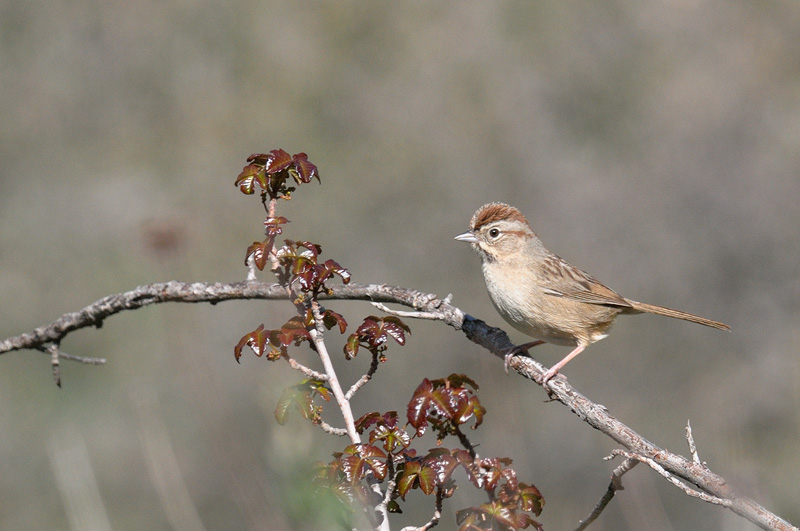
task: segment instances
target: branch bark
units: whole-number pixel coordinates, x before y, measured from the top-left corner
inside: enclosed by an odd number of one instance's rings
[[[205,302],[213,304],[229,300],[249,299],[286,300],[288,296],[285,288],[278,284],[251,281],[225,284],[188,283],[174,281],[140,286],[133,290],[103,298],[77,312],[68,313],[51,323],[40,327],[29,333],[9,338],[0,342],[0,354],[16,350],[33,349],[52,352],[52,345],[58,346],[62,339],[72,331],[91,326],[100,327],[105,319],[117,313],[159,303],[172,302],[194,303]],[[555,378],[549,382],[546,389],[554,399],[565,405],[583,421],[616,441],[625,451],[623,455],[656,464],[674,478],[683,480],[714,497],[729,501],[728,508],[763,529],[785,531],[798,529],[749,498],[739,495],[725,480],[702,464],[658,447],[612,416],[606,408],[589,400],[563,379]],[[466,314],[445,299],[411,289],[381,285],[349,285],[333,286],[332,293],[319,299],[342,299],[401,304],[416,311],[415,317],[440,320],[457,330],[463,331],[468,338],[502,359],[512,344],[506,333]],[[540,383],[546,368],[531,358],[515,355],[508,364],[526,378]]]

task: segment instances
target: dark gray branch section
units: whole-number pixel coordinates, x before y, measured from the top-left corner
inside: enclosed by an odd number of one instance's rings
[[[66,314],[49,324],[40,327],[29,333],[9,338],[0,342],[0,354],[21,349],[45,350],[51,345],[58,345],[64,337],[74,330],[91,326],[100,327],[106,318],[126,310],[133,310],[149,305],[168,302],[196,303],[203,302],[214,304],[229,300],[254,299],[286,299],[290,296],[281,285],[254,281],[225,284],[189,283],[173,281],[140,286],[131,291],[105,297],[79,311]],[[565,380],[557,378],[549,382],[549,391],[554,398],[568,407],[582,420],[611,438],[626,450],[656,464],[673,476],[694,486],[701,491],[723,500],[725,506],[763,529],[786,531],[798,529],[750,499],[737,494],[727,482],[702,464],[659,448],[613,417],[604,406],[594,403],[578,392]],[[400,304],[434,317],[465,333],[468,338],[501,358],[512,345],[504,331],[488,326],[434,295],[404,288],[381,285],[350,285],[334,285],[331,294],[319,298],[343,300],[347,299]],[[527,378],[540,382],[545,368],[531,358],[517,356],[511,359],[510,366]]]

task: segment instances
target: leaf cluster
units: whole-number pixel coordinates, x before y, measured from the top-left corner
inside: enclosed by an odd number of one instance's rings
[[[305,311],[304,316],[292,316],[280,329],[270,330],[265,328],[263,324],[259,325],[256,329],[243,336],[234,348],[235,360],[239,362],[245,346],[249,347],[256,356],[260,357],[266,354],[266,358],[272,362],[283,357],[288,359],[288,349],[289,345],[299,346],[305,341],[311,342],[310,330],[316,326],[314,315],[310,308]],[[336,326],[343,335],[347,327],[347,322],[343,316],[333,310],[325,309],[321,313],[323,325],[329,330]]]
[[[354,333],[349,336],[344,348],[345,358],[349,360],[355,357],[360,348],[367,349],[382,362],[387,361],[384,352],[388,346],[387,342],[390,337],[396,341],[401,346],[405,345],[405,333],[411,334],[410,329],[400,318],[392,316],[381,317],[368,316]]]
[[[407,425],[402,425],[396,410],[385,413],[372,412],[364,415],[355,423],[359,432],[368,436],[368,443],[347,446],[342,452],[334,453],[333,460],[326,465],[320,464],[316,482],[333,492],[343,501],[369,503],[371,492],[367,486],[369,477],[382,481],[393,480],[389,511],[402,513],[397,498],[404,500],[411,490],[418,490],[426,495],[435,494],[438,501],[451,496],[457,486],[453,477],[456,470],[463,470],[472,486],[486,491],[489,502],[457,512],[457,519],[461,530],[512,530],[532,527],[541,530],[541,525],[530,515],[540,515],[545,500],[534,486],[519,482],[508,458],[478,458],[468,442],[468,449],[450,449],[440,446],[447,435],[455,435],[461,425],[474,418],[476,428],[480,423],[485,412],[474,392],[478,386],[465,375],[453,374],[446,378],[431,381],[426,379],[418,386],[407,406]],[[413,441],[422,435],[428,425],[437,429],[439,446],[421,455],[412,446]]]
[[[344,284],[349,284],[351,277],[349,271],[331,258],[320,263],[319,255],[322,251],[320,246],[306,241],[299,241],[285,240],[284,246],[276,252],[276,257],[280,266],[279,277],[288,278],[288,286],[291,288],[298,287],[300,292],[311,295],[312,301],[321,293],[330,293],[329,288],[324,284],[338,275]]]
[[[253,195],[258,185],[262,191],[262,201],[269,199],[289,199],[296,186],[288,186],[290,179],[296,184],[310,183],[315,178],[321,183],[317,166],[310,162],[306,154],[302,153],[291,155],[283,149],[274,149],[267,153],[252,154],[247,160],[247,164],[236,179],[235,184],[244,194]]]

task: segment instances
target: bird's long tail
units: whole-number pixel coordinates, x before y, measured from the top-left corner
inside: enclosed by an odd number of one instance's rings
[[[685,312],[680,311],[660,306],[647,304],[627,299],[625,300],[630,303],[632,310],[639,312],[643,312],[666,316],[692,322],[722,330],[729,331],[730,327],[728,325]]]

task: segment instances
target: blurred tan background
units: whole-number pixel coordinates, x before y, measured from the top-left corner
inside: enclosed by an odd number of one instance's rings
[[[111,2],[30,0],[0,4],[0,337],[23,333],[105,296],[157,280],[232,281],[245,279],[244,249],[261,236],[263,213],[256,199],[241,195],[232,184],[249,154],[276,148],[305,152],[320,168],[323,184],[304,187],[280,212],[292,220],[286,237],[320,242],[327,256],[350,268],[356,282],[397,284],[445,295],[464,310],[497,326],[503,323],[489,304],[476,255],[451,237],[465,230],[475,208],[490,200],[508,201],[523,210],[548,247],[627,296],[688,311],[731,324],[730,334],[656,316],[622,317],[610,337],[571,363],[565,371],[573,385],[656,444],[685,454],[684,426],[690,418],[702,459],[734,485],[796,524],[800,523],[800,274],[800,6],[795,2],[456,2]],[[296,419],[278,427],[271,414],[282,389],[300,378],[286,366],[247,356],[236,365],[232,346],[256,325],[279,326],[293,311],[286,303],[154,306],[110,318],[101,329],[73,333],[61,346],[71,354],[109,358],[102,368],[63,363],[63,389],[53,386],[48,357],[36,352],[5,354],[0,362],[0,529],[323,529],[332,527],[319,501],[308,493],[308,469],[344,445]],[[489,416],[473,437],[482,454],[511,456],[522,479],[537,484],[548,502],[540,519],[548,530],[572,529],[600,499],[614,464],[602,460],[615,446],[523,378],[503,374],[501,362],[443,325],[410,321],[414,333],[405,348],[390,348],[389,361],[356,400],[357,412],[401,408],[421,379],[462,371],[477,379]],[[743,530],[755,528],[722,509],[689,498],[642,465],[625,477],[625,486],[592,530]],[[461,484],[438,529],[455,529],[454,511],[485,499],[460,477]],[[393,527],[424,523],[431,514],[431,501],[414,493]],[[353,303],[332,305],[353,323],[377,309]],[[568,352],[563,347],[542,346],[534,354],[549,366]],[[340,364],[346,381],[366,368],[367,358]],[[164,251],[155,250],[152,238],[165,232],[175,241]]]

